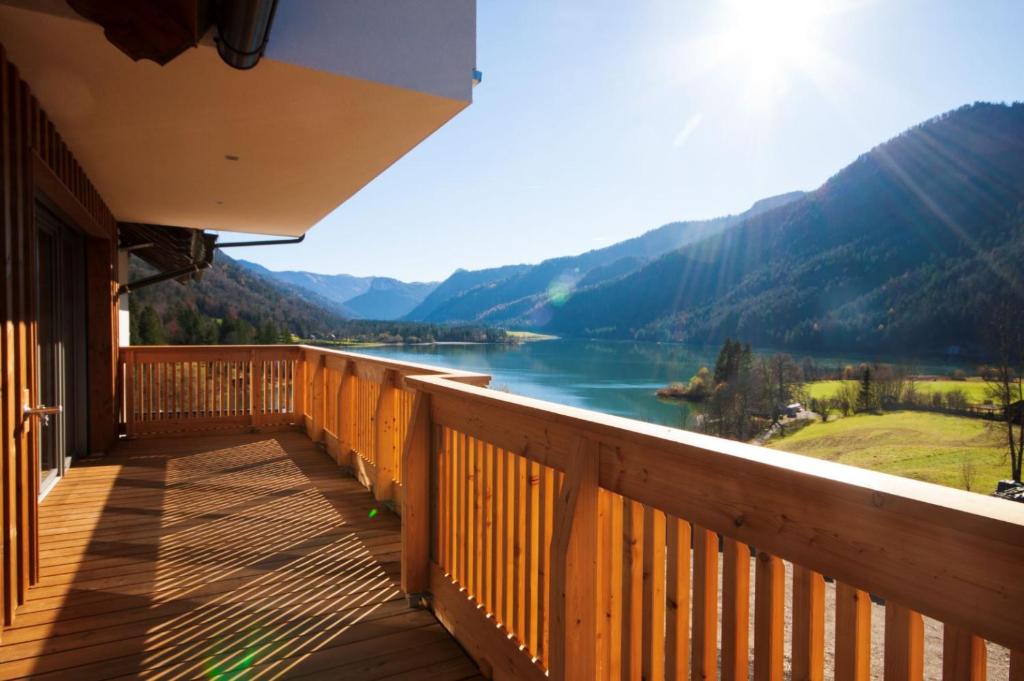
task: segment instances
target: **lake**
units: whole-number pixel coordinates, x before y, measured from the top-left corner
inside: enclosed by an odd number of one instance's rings
[[[685,403],[658,400],[654,391],[674,381],[686,382],[701,366],[713,366],[719,348],[663,343],[557,339],[524,343],[517,345],[453,344],[386,346],[359,348],[357,352],[402,360],[491,374],[491,387],[530,397],[676,427],[685,427],[689,412]],[[833,366],[872,361],[909,363],[908,358],[794,352],[795,359],[810,355],[821,365]],[[955,368],[973,369],[969,363],[929,359],[913,361],[918,373],[943,374]]]

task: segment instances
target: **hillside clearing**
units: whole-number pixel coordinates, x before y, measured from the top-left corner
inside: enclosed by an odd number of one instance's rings
[[[984,420],[922,412],[890,412],[882,415],[862,414],[825,423],[817,422],[789,436],[769,442],[768,447],[957,488],[965,489],[964,463],[969,462],[974,468],[971,490],[987,494],[994,491],[996,482],[1008,475],[1009,470],[999,424]]]

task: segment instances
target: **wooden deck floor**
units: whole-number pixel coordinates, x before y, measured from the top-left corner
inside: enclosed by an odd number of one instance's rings
[[[409,609],[398,587],[400,539],[398,518],[384,509],[374,515],[372,496],[355,481],[340,474],[335,464],[301,433],[282,433],[132,441],[104,459],[74,466],[41,507],[41,578],[0,647],[0,678],[69,679],[200,678],[481,679],[471,661],[429,612]]]

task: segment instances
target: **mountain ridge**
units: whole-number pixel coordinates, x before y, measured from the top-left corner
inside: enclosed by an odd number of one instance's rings
[[[543,303],[546,297],[558,297],[573,289],[595,269],[604,268],[616,269],[619,276],[628,272],[630,265],[637,267],[644,262],[686,244],[714,235],[748,216],[760,214],[800,198],[804,193],[796,191],[762,199],[741,213],[709,219],[671,222],[637,236],[600,248],[573,255],[550,258],[534,265],[517,265],[473,271],[459,270],[437,288],[448,295],[443,301],[438,294],[408,314],[406,319],[436,322],[484,322],[494,324],[512,320],[507,312]],[[473,285],[451,285],[451,293],[442,288],[455,279],[466,279],[479,277]]]
[[[438,286],[438,282],[406,282],[387,277],[371,276],[362,277],[346,274],[324,274],[300,270],[271,270],[260,264],[245,260],[236,260],[239,265],[272,279],[310,292],[329,302],[332,309],[347,317],[364,319],[393,320],[401,318],[417,305]]]
[[[586,336],[713,343],[731,335],[763,346],[902,351],[909,349],[977,351],[983,342],[981,331],[992,296],[1012,293],[1024,308],[1018,265],[1024,250],[1024,106],[977,103],[934,117],[869,150],[799,200],[748,219],[718,235],[667,254],[620,279],[580,291],[560,305],[548,307],[549,316],[520,320],[545,331]]]

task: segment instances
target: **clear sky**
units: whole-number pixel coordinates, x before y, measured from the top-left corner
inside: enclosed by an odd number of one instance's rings
[[[232,250],[229,254],[279,269],[390,276],[409,281],[442,279],[458,268],[474,269],[578,253],[628,238],[671,221],[741,212],[757,199],[796,189],[813,189],[865,150],[932,116],[973,101],[1024,100],[1024,0],[478,0],[477,55],[484,82],[475,89],[473,104],[312,229],[302,245]]]

